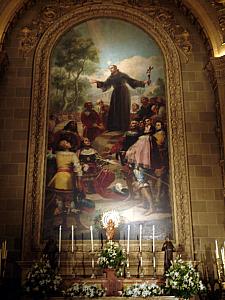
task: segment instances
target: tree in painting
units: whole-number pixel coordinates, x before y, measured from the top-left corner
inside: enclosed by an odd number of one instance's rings
[[[90,38],[84,38],[76,31],[72,30],[69,34],[65,35],[60,42],[54,53],[54,66],[52,70],[52,84],[53,88],[51,96],[53,98],[51,110],[54,111],[72,111],[77,109],[78,104],[82,104],[87,95],[87,91],[90,86],[90,84],[85,75],[89,75],[96,71],[98,60],[99,62],[98,51]]]

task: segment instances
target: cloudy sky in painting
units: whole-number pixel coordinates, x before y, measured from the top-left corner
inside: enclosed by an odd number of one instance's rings
[[[154,68],[151,74],[152,85],[149,89],[153,89],[154,83],[158,77],[164,78],[164,62],[162,53],[153,38],[152,38],[141,29],[127,22],[116,19],[100,18],[85,22],[72,29],[79,31],[84,37],[88,37],[92,39],[96,47],[99,51],[100,62],[98,71],[89,78],[91,79],[95,79],[104,81],[110,74],[108,67],[111,64],[116,64],[121,72],[127,73],[131,77],[138,80],[146,80],[147,78],[146,71],[151,64]],[[97,90],[95,84],[89,94],[97,94],[101,93],[101,90]]]

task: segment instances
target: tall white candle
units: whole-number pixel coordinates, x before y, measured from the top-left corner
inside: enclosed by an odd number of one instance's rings
[[[142,250],[142,224],[140,224],[140,228],[139,241],[139,247],[141,253]]]
[[[215,249],[216,259],[220,258],[219,257],[218,245],[218,241],[216,240],[215,240],[215,245],[216,251]]]
[[[155,251],[155,225],[153,225],[153,254]]]
[[[72,242],[71,246],[72,254],[74,251],[74,225],[72,225],[71,232],[71,237],[72,241],[70,242]]]
[[[94,252],[93,238],[93,227],[91,224],[90,228],[91,238],[91,251]]]
[[[127,254],[129,254],[129,250],[130,236],[130,225],[128,225],[128,229],[127,242]]]
[[[59,229],[59,254],[61,251],[61,247],[62,233],[62,227],[60,224]]]

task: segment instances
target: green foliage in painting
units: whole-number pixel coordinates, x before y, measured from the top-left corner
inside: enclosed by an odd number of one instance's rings
[[[52,80],[51,83],[53,88],[50,96],[52,105],[51,110],[52,112],[65,111],[69,112],[74,110],[86,100],[87,100],[87,94],[88,90],[91,86],[86,76],[93,74],[97,69],[97,64],[99,61],[99,57],[98,50],[95,46],[91,38],[84,38],[76,30],[72,30],[63,37],[55,49],[53,53]]]

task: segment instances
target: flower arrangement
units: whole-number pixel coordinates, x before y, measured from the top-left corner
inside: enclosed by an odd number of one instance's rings
[[[51,267],[49,261],[43,258],[41,258],[39,262],[34,263],[34,264],[31,269],[28,273],[25,280],[24,287],[25,293],[35,296],[35,295],[39,297],[39,298],[54,295],[58,293],[59,293],[61,284],[62,283],[62,279],[60,275],[55,274],[54,270]]]
[[[113,268],[117,269],[121,267],[121,266],[125,266],[126,262],[126,255],[125,251],[117,242],[109,241],[105,246],[104,248],[99,255],[97,262],[98,265],[102,268]]]
[[[75,283],[73,285],[63,292],[64,297],[68,297],[72,298],[79,297],[86,297],[90,298],[99,297],[103,297],[105,294],[105,289],[98,288],[96,285],[91,285]]]
[[[187,262],[185,262],[181,259],[175,259],[170,268],[168,270],[165,275],[166,277],[166,283],[165,290],[167,294],[188,299],[193,295],[194,295],[200,292],[200,291],[204,291],[205,288],[200,279],[199,274],[194,268],[191,263]]]
[[[124,289],[122,296],[127,297],[145,297],[143,298],[154,296],[158,296],[163,294],[163,290],[159,285],[152,283],[153,284],[143,283],[141,284],[134,284]]]

